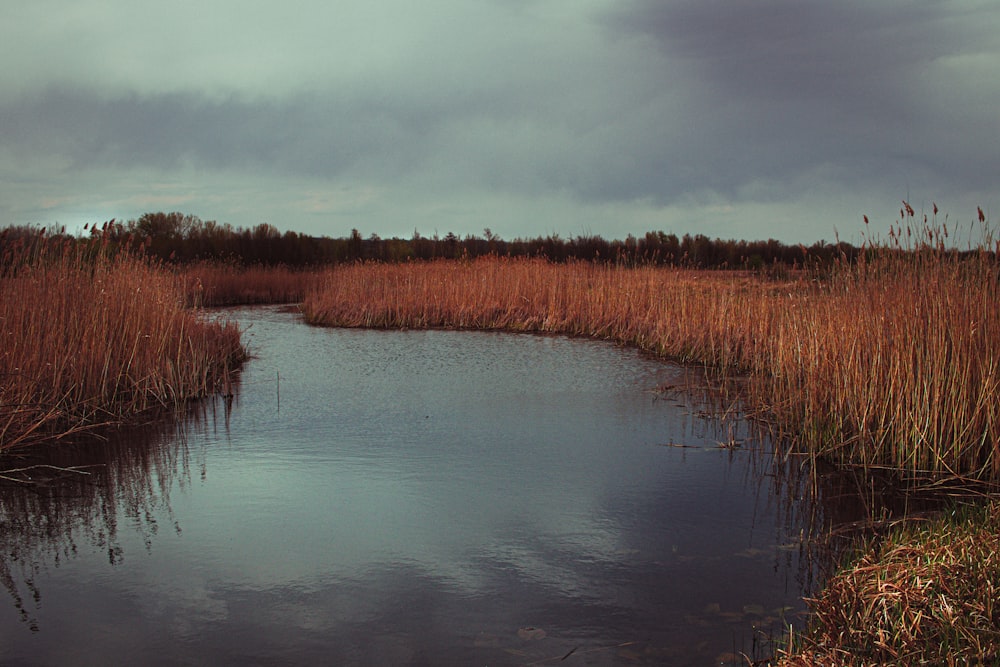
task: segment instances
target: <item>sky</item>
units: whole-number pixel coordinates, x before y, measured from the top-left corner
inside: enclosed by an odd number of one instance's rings
[[[0,38],[0,224],[65,225],[71,232],[96,221],[135,219],[147,212],[176,211],[243,228],[264,224],[311,235],[399,237],[495,233],[502,238],[599,235],[610,240],[652,231],[722,238],[803,243],[864,240],[866,214],[875,232],[887,231],[906,199],[920,213],[939,205],[939,219],[968,229],[980,206],[994,220],[1000,203],[1000,7],[996,0],[483,0],[299,0],[282,3],[253,0],[34,0],[5,6]]]

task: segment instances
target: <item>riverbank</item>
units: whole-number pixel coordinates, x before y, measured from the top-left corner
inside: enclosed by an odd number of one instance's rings
[[[6,256],[0,287],[0,316],[6,345],[0,353],[0,450],[63,438],[220,390],[245,356],[234,325],[206,323],[183,304],[298,300],[304,294],[303,312],[311,324],[352,327],[489,329],[557,333],[613,340],[685,363],[703,365],[721,381],[740,375],[740,399],[790,447],[839,465],[891,471],[903,485],[917,481],[996,484],[1000,479],[1000,303],[1000,272],[990,239],[964,253],[945,247],[946,229],[923,230],[927,240],[907,246],[913,230],[901,225],[890,233],[891,242],[822,272],[807,269],[783,278],[751,273],[502,258],[336,266],[319,275],[278,269],[248,273],[208,264],[170,272],[127,250],[111,253],[97,241],[89,245],[41,244],[16,261]],[[950,635],[947,657],[992,656],[998,649],[986,641],[1000,632],[990,604],[999,578],[992,574],[971,589],[964,586],[970,566],[962,559],[933,572],[937,596],[927,610],[899,593],[900,581],[861,575],[878,571],[917,576],[910,584],[920,590],[929,580],[917,561],[894,561],[899,554],[934,554],[961,529],[972,543],[991,544],[999,530],[992,505],[915,533],[906,527],[861,552],[815,601],[815,623],[802,638],[798,660],[841,660],[856,654],[905,664],[915,649],[892,644],[893,634],[850,607],[851,601],[883,599],[888,590],[905,604],[884,617],[908,629],[902,636],[932,646],[940,640],[922,627],[954,623],[953,609],[973,609],[984,630]],[[838,632],[823,630],[824,614],[837,619]]]
[[[99,236],[88,241],[48,240],[41,232],[38,237],[0,244],[3,250],[0,268],[0,452],[58,441],[107,426],[130,422],[147,412],[179,406],[215,392],[226,392],[229,379],[246,357],[237,325],[226,322],[210,322],[184,304],[185,294],[177,277],[128,247],[113,249]]]

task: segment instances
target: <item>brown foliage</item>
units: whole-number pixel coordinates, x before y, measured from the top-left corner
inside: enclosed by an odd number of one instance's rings
[[[809,627],[796,641],[796,654],[779,663],[787,667],[794,665],[832,665],[995,664],[1000,658],[1000,608],[996,605],[1000,587],[1000,507],[995,503],[971,513],[965,511],[924,524],[913,522],[893,534],[885,543],[868,546],[854,563],[837,574],[816,598],[808,601],[813,613]]]
[[[315,271],[295,270],[282,266],[264,266],[246,267],[216,262],[199,262],[178,267],[178,273],[183,279],[185,296],[188,304],[201,307],[257,304],[294,303],[301,302],[308,288],[315,283],[318,275]]]

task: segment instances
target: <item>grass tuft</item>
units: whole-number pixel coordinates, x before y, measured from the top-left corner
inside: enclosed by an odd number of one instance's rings
[[[996,664],[1000,659],[1000,501],[983,507],[958,509],[930,522],[908,522],[882,541],[868,543],[854,561],[834,576],[818,596],[807,601],[812,611],[809,627],[794,640],[795,652],[778,663],[787,667],[802,665],[833,665]]]

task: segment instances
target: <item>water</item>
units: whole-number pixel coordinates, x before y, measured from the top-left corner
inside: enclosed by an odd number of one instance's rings
[[[401,665],[642,664],[709,665],[769,649],[760,641],[800,617],[807,568],[799,561],[800,506],[780,480],[788,476],[750,441],[733,452],[717,444],[750,437],[745,424],[699,418],[693,396],[656,392],[656,387],[686,382],[684,370],[609,344],[556,337],[477,332],[312,329],[278,307],[225,311],[242,322],[253,354],[229,409],[220,401],[197,415],[181,432],[164,425],[126,434],[104,446],[67,450],[51,461],[60,467],[100,464],[80,471],[34,468],[35,484],[7,483],[0,489],[0,578],[10,603],[0,605],[0,662],[7,664],[312,664]]]

